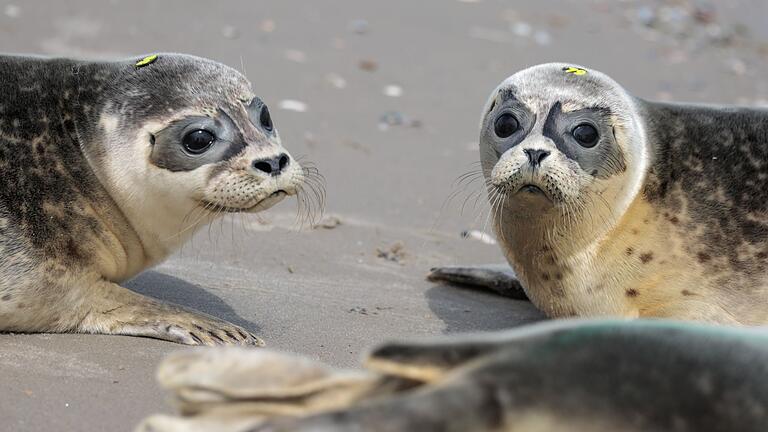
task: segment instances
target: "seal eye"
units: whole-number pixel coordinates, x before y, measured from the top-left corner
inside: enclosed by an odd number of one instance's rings
[[[195,154],[199,154],[203,153],[211,146],[215,139],[215,137],[211,132],[200,129],[189,132],[183,137],[183,147],[190,153]]]
[[[495,133],[498,137],[502,138],[506,138],[512,135],[519,127],[519,123],[515,116],[508,113],[504,113],[497,118],[494,125],[495,129]]]
[[[260,119],[259,119],[261,124],[264,129],[271,132],[273,129],[273,125],[269,111],[266,105],[265,104],[262,108],[260,115]]]
[[[597,131],[594,126],[585,123],[577,126],[573,129],[572,134],[578,143],[584,147],[589,148],[594,147],[597,143],[599,136]]]

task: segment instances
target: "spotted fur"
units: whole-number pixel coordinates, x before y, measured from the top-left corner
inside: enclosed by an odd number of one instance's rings
[[[159,54],[156,61],[140,68],[134,66],[138,59],[103,62],[0,55],[0,248],[0,331],[66,331],[142,335],[193,344],[239,343],[260,344],[259,339],[238,327],[218,319],[138,295],[115,284],[164,259],[200,227],[212,220],[224,208],[230,211],[259,211],[296,192],[303,179],[301,166],[294,162],[279,176],[266,175],[254,169],[252,162],[285,153],[276,132],[260,130],[252,112],[255,99],[250,83],[237,71],[210,60],[178,54]],[[163,149],[179,146],[181,137],[164,132],[189,118],[214,118],[222,112],[229,118],[231,134],[226,143],[228,150],[212,152],[219,156],[183,166],[162,164],[150,156],[161,144],[154,137],[163,136]]]
[[[670,317],[726,323],[761,324],[768,322],[768,284],[764,281],[768,255],[768,111],[745,108],[663,104],[646,101],[633,96],[605,74],[589,69],[582,76],[564,72],[562,64],[545,64],[526,69],[508,78],[493,92],[485,108],[481,129],[481,162],[490,190],[495,228],[503,250],[531,300],[549,316],[581,316]],[[526,126],[525,134],[501,151],[489,125],[510,102],[536,124]],[[593,149],[568,146],[570,128],[555,126],[569,117],[584,118],[597,125],[601,139]],[[532,149],[542,149],[552,153],[538,165],[532,167],[524,153]],[[544,193],[526,193],[525,184],[537,185]]]

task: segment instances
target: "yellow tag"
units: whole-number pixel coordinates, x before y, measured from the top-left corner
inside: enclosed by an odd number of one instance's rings
[[[567,73],[570,73],[576,75],[583,75],[587,74],[587,70],[581,68],[573,67],[563,67],[565,68],[561,69]]]
[[[154,63],[158,58],[158,54],[154,54],[149,56],[145,57],[136,63],[135,66],[136,68],[140,68],[148,65]]]

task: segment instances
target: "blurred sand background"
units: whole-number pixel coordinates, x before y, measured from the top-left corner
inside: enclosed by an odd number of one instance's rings
[[[340,366],[355,366],[365,348],[385,339],[465,331],[500,329],[542,318],[531,305],[469,290],[431,284],[423,279],[430,267],[442,264],[503,262],[497,247],[459,236],[464,229],[483,230],[484,199],[460,212],[464,198],[481,189],[478,182],[441,210],[459,175],[470,170],[477,159],[477,128],[481,108],[492,89],[505,77],[527,66],[548,61],[569,61],[606,72],[638,96],[651,99],[755,105],[768,105],[768,3],[761,0],[681,1],[548,0],[538,1],[457,0],[195,1],[4,1],[0,1],[0,51],[94,58],[114,58],[164,51],[184,52],[215,59],[247,73],[258,95],[269,105],[285,146],[294,154],[315,162],[327,180],[326,228],[296,230],[294,201],[284,202],[260,217],[231,217],[203,231],[174,258],[128,283],[132,289],[220,316],[256,331],[274,348],[300,352]],[[0,430],[129,431],[149,413],[169,410],[163,393],[154,383],[154,370],[163,355],[181,346],[149,339],[83,335],[5,335],[0,335]]]

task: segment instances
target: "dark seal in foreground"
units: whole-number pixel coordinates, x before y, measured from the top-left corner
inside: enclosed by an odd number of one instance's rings
[[[98,62],[13,56],[0,56],[0,264],[0,331],[35,332],[74,332],[149,336],[188,344],[261,344],[260,340],[246,330],[210,316],[146,297],[116,285],[166,258],[197,230],[223,212],[256,212],[270,207],[287,195],[297,195],[305,181],[306,171],[283,149],[265,104],[253,93],[250,83],[237,71],[210,60],[179,54],[163,54],[114,62]]]
[[[762,109],[649,102],[631,95],[621,86],[601,72],[563,64],[545,64],[526,69],[508,78],[491,94],[483,113],[480,140],[482,174],[488,187],[493,224],[500,245],[515,274],[495,268],[440,268],[431,275],[432,279],[454,280],[519,295],[515,276],[531,301],[550,317],[586,316],[662,317],[744,325],[768,324],[768,111]]]
[[[308,359],[269,351],[234,348],[203,349],[170,355],[158,369],[160,385],[171,391],[180,416],[157,415],[145,420],[136,432],[186,432],[190,431],[251,432],[347,431],[410,432],[649,432],[667,431],[762,432],[768,423],[768,336],[764,330],[653,320],[566,320],[541,323],[501,332],[427,339],[421,342],[386,343],[373,350],[366,363],[368,371],[338,371]]]

